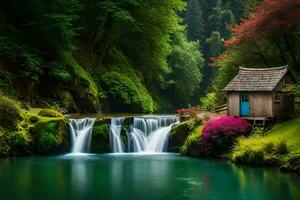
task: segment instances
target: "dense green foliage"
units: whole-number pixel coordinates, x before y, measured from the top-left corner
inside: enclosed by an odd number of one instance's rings
[[[18,122],[22,119],[21,112],[21,108],[18,102],[15,101],[5,96],[0,96],[0,114],[1,112],[0,119],[0,126],[7,129],[11,129],[13,130],[18,128]]]
[[[172,72],[169,77],[167,89],[166,93],[169,97],[171,102],[179,106],[183,105],[191,100],[191,99],[197,90],[202,79],[202,74],[201,74],[204,62],[202,55],[198,50],[198,42],[190,42],[186,39],[184,34],[180,33],[175,33],[172,38],[172,49],[171,53],[168,58],[168,63],[171,68]]]
[[[5,96],[0,96],[0,109],[1,113],[0,118],[0,156],[17,155],[23,155],[35,153],[48,153],[68,150],[66,144],[68,144],[66,135],[66,123],[63,116],[55,111],[51,110],[47,110],[48,113],[52,113],[52,116],[41,116],[30,113],[22,108],[18,102],[12,99]]]
[[[68,136],[66,128],[66,122],[65,124],[63,120],[53,120],[38,124],[35,129],[35,140],[36,138],[35,145],[35,153],[40,153],[47,154],[61,152],[68,150]]]
[[[216,93],[208,93],[206,96],[201,98],[199,104],[200,102],[200,106],[202,110],[207,111],[213,111],[213,110],[215,107],[217,103]]]
[[[149,0],[145,1],[137,0],[106,0],[102,1],[92,0],[73,0],[69,1],[61,0],[49,1],[33,0],[27,1],[15,0],[0,3],[0,88],[5,94],[13,96],[34,106],[60,108],[64,107],[71,111],[96,112],[100,107],[103,111],[126,112],[151,112],[164,109],[175,103],[183,106],[189,103],[201,81],[201,70],[204,62],[196,43],[187,41],[183,28],[182,20],[177,14],[184,10],[186,4],[181,0],[165,0],[161,1]],[[171,92],[175,89],[182,93],[174,98]],[[181,69],[189,72],[184,77],[180,77]],[[190,83],[184,88],[177,88],[184,83]],[[178,64],[174,61],[175,56],[179,56]],[[126,88],[125,91],[120,91],[117,87]],[[191,82],[187,81],[189,75]],[[115,107],[117,102],[120,107]],[[188,52],[183,51],[187,48]]]
[[[233,25],[239,22],[240,17],[246,17],[256,1],[224,0],[190,0],[186,2],[182,0],[165,0],[161,1],[149,0],[105,0],[101,1],[93,0],[56,0],[52,1],[30,0],[25,2],[21,0],[0,2],[0,90],[6,94],[12,96],[33,106],[58,108],[65,108],[70,111],[94,112],[100,110],[106,112],[154,112],[163,111],[198,103],[200,95],[206,90],[215,70],[208,67],[212,57],[220,55],[225,49],[222,43],[222,38],[227,39],[232,36],[231,32],[226,28],[226,24]],[[126,88],[123,92],[119,88]]]
[[[198,89],[197,95],[195,95],[194,102],[198,102],[200,96],[214,89],[211,85],[211,81],[215,78],[217,69],[211,67],[210,64],[213,58],[218,56],[224,52],[225,48],[222,41],[224,39],[229,39],[233,34],[227,29],[227,25],[234,25],[240,22],[240,19],[246,17],[252,9],[260,0],[212,0],[189,0],[187,4],[187,9],[184,15],[185,21],[187,25],[186,29],[189,40],[199,41],[198,47],[203,53],[205,60],[205,66],[202,72],[204,77]]]

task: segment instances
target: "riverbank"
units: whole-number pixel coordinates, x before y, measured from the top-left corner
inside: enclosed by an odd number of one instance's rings
[[[44,109],[36,109],[36,113],[32,113],[22,108],[18,102],[2,96],[0,102],[0,110],[2,114],[0,121],[0,153],[1,157],[40,154],[44,155],[65,153],[70,151],[70,137],[67,119],[62,115],[54,110]],[[228,159],[232,162],[253,165],[274,166],[279,167],[283,171],[293,171],[300,175],[300,135],[298,131],[300,128],[300,116],[288,121],[277,124],[267,133],[258,133],[245,137],[239,137],[229,151],[216,156]],[[179,152],[184,155],[201,157],[206,156],[201,140],[201,135],[203,127],[203,120],[191,119],[173,127],[170,134],[168,149],[172,152]],[[92,116],[97,118],[92,130],[91,152],[96,153],[106,153],[110,152],[109,131],[112,116],[96,114]],[[121,116],[127,116],[123,125],[128,128],[133,122],[133,114],[124,114]],[[120,132],[125,144],[126,144],[126,132]],[[71,117],[78,118],[84,116],[76,115],[71,115]],[[143,115],[135,115],[140,117]]]
[[[264,132],[259,129],[254,130],[249,136],[243,136],[236,139],[232,147],[229,151],[224,151],[219,154],[214,156],[229,160],[235,163],[259,166],[274,166],[280,168],[281,171],[286,172],[294,172],[300,175],[300,117],[294,117],[296,118],[276,124],[271,130]],[[202,129],[204,125],[193,119],[182,123],[170,134],[177,135],[185,135],[185,139],[179,148],[181,153],[184,155],[200,157],[207,156],[202,145],[201,140]]]

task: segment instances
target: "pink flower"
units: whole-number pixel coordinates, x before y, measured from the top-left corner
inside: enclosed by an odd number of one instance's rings
[[[249,133],[251,130],[251,124],[249,123],[245,120],[241,118],[233,116],[226,116],[211,120],[210,120],[204,123],[204,128],[202,132],[201,139],[202,137],[202,142],[208,149],[211,147],[213,142],[218,138],[222,136],[229,137],[236,137],[240,135],[244,135]]]

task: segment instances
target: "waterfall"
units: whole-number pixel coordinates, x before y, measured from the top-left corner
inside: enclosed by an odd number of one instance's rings
[[[71,153],[88,153],[90,149],[91,137],[93,125],[95,121],[95,118],[84,118],[82,119],[71,119],[70,118],[69,123],[72,139],[72,149]]]
[[[121,136],[122,124],[125,118],[121,117],[117,117],[119,118],[113,118],[111,119],[110,132],[110,143],[111,149],[113,153],[123,153],[124,151],[124,145],[122,141]]]
[[[134,118],[133,125],[131,130],[129,134],[129,140],[131,144],[131,151],[136,152],[142,152],[157,153],[166,151],[168,140],[169,133],[173,124],[179,123],[179,119],[174,116],[150,116],[148,117],[138,117]]]
[[[126,131],[128,142],[128,151],[131,152],[161,153],[167,150],[168,137],[171,129],[172,125],[179,123],[179,119],[175,116],[144,116],[142,117],[134,117],[130,129]],[[123,153],[125,148],[121,138],[121,129],[127,130],[125,129],[129,127],[122,126],[123,122],[125,118],[121,117],[111,119],[110,134],[110,141],[111,149],[113,153]]]

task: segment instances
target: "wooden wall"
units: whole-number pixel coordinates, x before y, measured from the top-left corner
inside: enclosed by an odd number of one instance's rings
[[[240,107],[239,92],[230,92],[226,93],[228,94],[227,104],[228,108],[228,115],[230,115],[239,116],[240,114]]]
[[[261,117],[274,117],[273,110],[273,92],[251,92],[249,93],[250,97],[250,116]]]
[[[273,117],[273,93],[271,92],[249,92],[249,100],[250,112],[250,116],[255,117],[253,116],[260,117]],[[228,115],[231,115],[240,116],[240,93],[238,92],[228,92]]]
[[[275,117],[281,119],[287,118],[294,113],[294,97],[285,96],[283,92],[282,92],[286,85],[284,80],[287,78],[290,80],[290,84],[296,82],[290,74],[285,75],[279,83],[278,83],[273,92],[264,91],[260,92],[249,92],[248,91],[249,95],[250,117]],[[227,92],[227,97],[228,115],[240,116],[240,92]],[[275,102],[275,92],[281,92],[280,102]]]

